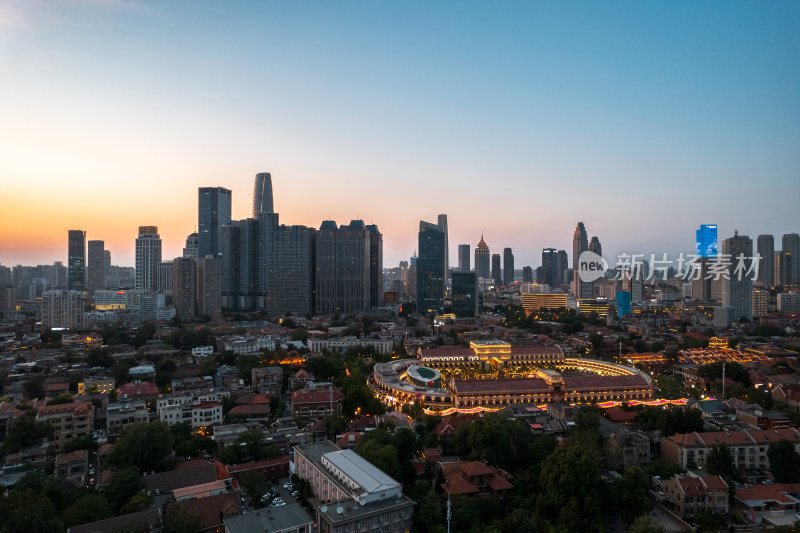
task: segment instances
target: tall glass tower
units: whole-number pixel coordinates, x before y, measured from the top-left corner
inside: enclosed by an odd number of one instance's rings
[[[218,187],[202,187],[197,190],[199,194],[198,203],[198,257],[202,258],[208,255],[218,256],[221,252],[221,228],[231,222],[231,200],[232,192],[226,188]]]
[[[417,280],[417,312],[422,314],[433,313],[440,313],[444,308],[446,257],[446,233],[441,224],[437,224],[421,221],[418,237]]]
[[[258,173],[255,178],[254,192],[253,197],[253,208],[252,217],[256,219],[262,214],[269,213],[274,213],[271,173]]]
[[[82,230],[68,230],[68,289],[73,290],[85,290],[86,249],[86,232]]]

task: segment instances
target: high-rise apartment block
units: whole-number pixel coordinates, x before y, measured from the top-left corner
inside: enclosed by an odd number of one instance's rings
[[[86,260],[86,232],[82,230],[68,230],[68,278],[67,287],[71,290],[85,290],[85,274]]]
[[[222,187],[200,187],[198,191],[198,232],[199,236],[198,247],[198,257],[204,257],[208,255],[218,256],[221,252],[221,230],[223,226],[231,222],[231,191]]]
[[[760,264],[759,264],[757,281],[761,286],[770,287],[774,285],[774,256],[775,252],[774,245],[774,239],[773,235],[765,235],[757,236],[757,253],[759,257]]]
[[[158,290],[157,283],[157,272],[158,264],[161,260],[162,244],[157,226],[140,226],[138,235],[135,245],[136,277],[135,289]]]
[[[503,285],[503,278],[501,266],[501,259],[500,254],[491,254],[491,275],[495,286],[499,286]]]
[[[478,315],[479,301],[478,280],[475,272],[465,271],[458,270],[452,273],[452,309],[454,314],[458,317],[475,317]]]
[[[196,277],[195,283],[196,297],[196,315],[214,318],[221,315],[221,259],[210,255],[203,258],[196,259],[195,273]]]
[[[193,258],[195,259],[199,257],[198,255],[199,251],[199,234],[195,232],[187,236],[185,246],[182,252],[182,257]]]
[[[559,259],[558,254],[555,248],[545,248],[542,252],[542,260],[543,278],[538,281],[548,284],[552,288],[558,287],[559,283],[558,271],[559,265]]]
[[[322,223],[316,235],[316,288],[317,310],[321,313],[341,313],[348,314],[365,311],[370,308],[370,232],[361,220],[353,220],[349,225],[338,227],[334,221],[327,220]]]
[[[266,259],[266,309],[271,316],[277,316],[289,312],[304,315],[313,313],[315,308],[314,289],[316,231],[312,228],[298,225],[271,225],[267,228],[266,239],[267,254]],[[259,220],[269,219],[277,224],[278,216],[265,214]],[[368,264],[365,269],[368,273]]]
[[[722,257],[730,257],[731,265],[728,269],[727,276],[723,276],[722,283],[722,307],[733,309],[733,319],[738,322],[742,317],[752,321],[752,276],[748,274],[753,253],[753,240],[746,236],[740,236],[736,230],[734,237],[723,240],[722,245]],[[747,260],[740,261],[740,257]],[[745,268],[739,270],[740,266]]]
[[[800,234],[796,233],[783,234],[782,241],[782,251],[784,255],[784,260],[789,264],[785,267],[787,276],[783,281],[783,285],[791,284],[800,282]]]
[[[192,320],[196,315],[196,260],[182,257],[173,259],[173,275],[172,280],[173,302],[176,317],[183,320]]]

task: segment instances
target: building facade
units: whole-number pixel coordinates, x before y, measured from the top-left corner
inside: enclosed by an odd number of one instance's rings
[[[420,227],[418,237],[417,279],[417,312],[423,314],[434,313],[438,314],[443,310],[446,284],[446,236],[445,229],[439,224],[434,224],[420,220]]]
[[[208,255],[218,256],[222,252],[221,241],[221,228],[231,222],[231,202],[232,192],[228,189],[221,187],[200,187],[198,191],[198,257],[204,257]]]
[[[106,288],[104,283],[105,259],[104,241],[100,240],[90,240],[88,243],[88,255],[87,278],[87,289],[92,291]]]
[[[85,290],[86,264],[86,232],[82,230],[68,230],[68,273],[67,288],[71,290]]]
[[[158,264],[161,260],[162,244],[157,226],[140,226],[138,236],[135,243],[136,279],[135,289],[157,290],[157,274]]]

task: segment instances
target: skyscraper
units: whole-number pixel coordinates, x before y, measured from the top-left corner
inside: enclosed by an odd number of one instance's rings
[[[501,265],[501,259],[500,254],[491,254],[491,273],[495,286],[501,286],[503,283],[503,279]]]
[[[731,308],[733,312],[733,318],[736,322],[742,318],[752,319],[752,275],[745,275],[750,266],[751,260],[745,261],[745,271],[737,272],[738,257],[751,258],[753,254],[753,240],[746,236],[740,236],[736,230],[734,237],[723,240],[722,245],[722,253],[724,257],[730,256],[731,265],[728,271],[727,279],[722,279],[721,296],[723,308]]]
[[[787,271],[790,275],[790,279],[785,280],[783,284],[796,283],[800,282],[800,235],[797,233],[789,233],[782,236],[782,252],[784,253],[784,257],[790,262],[790,266],[786,267]],[[790,253],[790,257],[785,254]]]
[[[253,201],[253,205],[252,218],[257,219],[261,214],[270,213],[274,213],[271,173],[258,173],[255,178]]]
[[[453,313],[458,317],[473,317],[477,316],[479,299],[478,285],[476,273],[468,271],[459,270],[452,273],[452,303]]]
[[[568,255],[565,250],[559,250],[557,256],[558,256],[556,276],[555,274],[554,279],[555,283],[557,287],[563,283],[567,282],[568,278],[569,264]]]
[[[471,252],[471,248],[469,244],[459,244],[458,247],[458,270],[463,272],[467,272],[471,270],[471,262],[470,258]]]
[[[418,236],[417,281],[417,311],[422,314],[439,313],[443,310],[445,293],[446,249],[446,238],[445,229],[439,224],[434,224],[420,220],[420,227]]]
[[[699,257],[713,258],[717,256],[718,241],[717,238],[717,225],[703,224],[696,232],[696,255]]]
[[[196,309],[195,311],[197,316],[217,317],[221,315],[221,258],[212,256],[207,256],[203,258],[196,259],[195,272],[196,278],[195,283],[196,297],[195,295]]]
[[[439,214],[437,222],[439,227],[444,235],[444,256],[443,275],[445,290],[447,290],[449,275],[449,244],[448,237],[447,214]]]
[[[588,250],[598,255],[602,256],[602,247],[598,237],[597,236],[593,236],[590,241],[588,246]]]
[[[218,256],[221,252],[221,228],[231,222],[231,191],[221,187],[200,187],[198,191],[198,232],[199,236],[198,247],[198,257],[203,258],[208,255]]]
[[[559,257],[555,248],[545,248],[542,252],[542,263],[544,279],[538,281],[548,284],[551,288],[555,288],[559,285],[558,275]]]
[[[266,256],[266,309],[271,316],[278,316],[290,312],[300,315],[307,315],[314,312],[315,304],[315,250],[317,233],[314,228],[296,225],[278,225],[278,215],[263,213],[258,222],[269,220],[265,239],[267,251]]]
[[[162,243],[156,226],[140,226],[138,235],[135,245],[136,277],[135,289],[158,290],[157,277],[158,264],[161,260]]]
[[[316,305],[318,312],[328,314],[338,313],[349,314],[361,312],[369,309],[371,304],[370,288],[371,270],[370,254],[371,250],[371,234],[362,220],[352,220],[349,225],[337,227],[336,222],[328,220],[322,223],[316,235]]]
[[[522,270],[523,277],[523,281],[524,283],[528,283],[533,281],[533,270],[531,266],[524,266]]]
[[[104,289],[104,266],[105,260],[104,245],[104,241],[100,240],[90,240],[88,243],[88,263],[87,290],[95,290]]]
[[[187,236],[185,246],[182,252],[182,257],[192,258],[194,259],[198,258],[199,242],[199,235],[196,231]]]
[[[73,290],[85,290],[86,247],[85,242],[86,232],[82,230],[68,230],[68,289]]]
[[[578,222],[573,235],[573,270],[576,274],[579,266],[578,263],[580,254],[588,249],[588,240],[586,230],[583,222]]]
[[[592,284],[581,281],[579,275],[579,261],[581,253],[588,250],[588,237],[583,222],[578,222],[573,235],[573,271],[572,290],[575,297],[580,298],[592,298]]]
[[[766,287],[770,287],[774,285],[774,239],[773,235],[768,235],[764,234],[757,237],[757,252],[760,261],[757,280],[759,284]]]
[[[490,249],[484,240],[483,233],[479,242],[475,249],[475,270],[479,279],[489,279],[491,273],[490,268],[490,256],[491,258]]]
[[[184,320],[189,320],[195,317],[196,311],[196,288],[195,284],[196,272],[196,264],[194,259],[181,257],[173,259],[173,276],[172,280],[173,304],[178,318]]]
[[[277,214],[257,220],[252,218],[238,221],[233,221],[222,228],[221,237],[222,245],[221,286],[223,298],[222,307],[239,310],[251,310],[264,307],[264,300],[266,289],[266,228],[273,220],[277,225]]]
[[[383,269],[382,265],[383,255],[383,244],[382,235],[376,225],[372,224],[365,226],[369,233],[370,241],[370,251],[369,255],[370,271],[369,279],[370,305],[371,308],[376,308],[383,305]]]
[[[511,248],[505,248],[503,256],[503,283],[506,287],[510,287],[514,282],[514,257]]]

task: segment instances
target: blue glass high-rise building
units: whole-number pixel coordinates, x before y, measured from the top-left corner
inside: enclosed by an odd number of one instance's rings
[[[439,224],[434,224],[420,220],[417,266],[417,311],[422,314],[433,313],[439,313],[443,310],[446,284],[445,272],[446,264],[446,228]]]
[[[696,232],[696,255],[699,257],[704,257],[713,258],[717,256],[717,225],[703,224]]]

